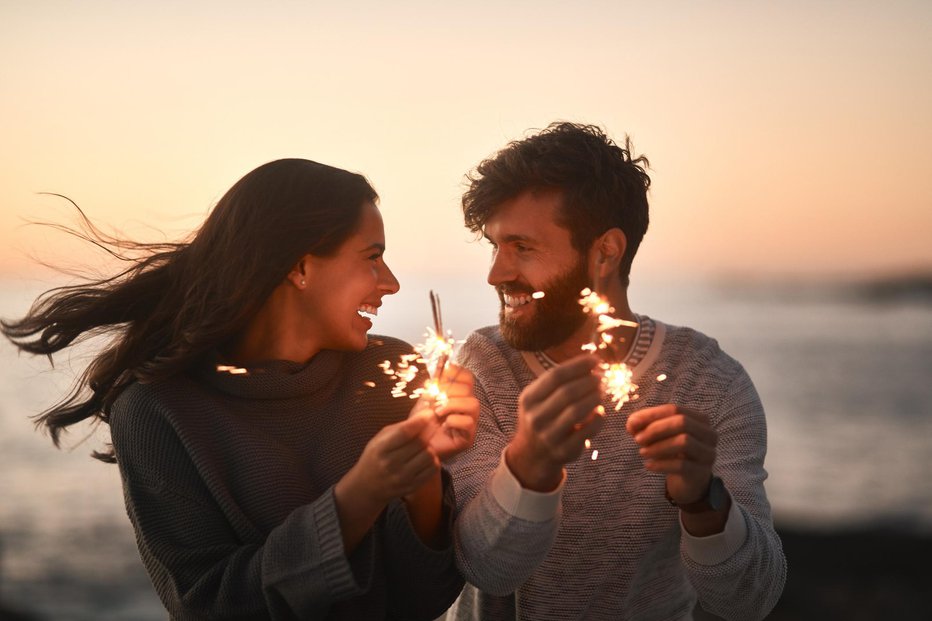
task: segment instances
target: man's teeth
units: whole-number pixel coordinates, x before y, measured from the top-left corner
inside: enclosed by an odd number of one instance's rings
[[[523,294],[517,295],[504,294],[503,297],[506,305],[510,307],[517,307],[528,303],[532,301],[532,296]]]
[[[369,316],[374,317],[378,315],[378,308],[370,305],[360,305],[357,311],[361,316]]]

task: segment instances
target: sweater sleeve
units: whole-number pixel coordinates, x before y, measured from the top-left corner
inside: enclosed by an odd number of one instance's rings
[[[334,603],[367,591],[375,551],[371,533],[347,559],[331,488],[314,502],[296,509],[264,538],[257,532],[253,541],[243,541],[233,530],[226,515],[208,493],[193,462],[168,422],[159,414],[157,406],[133,398],[116,401],[111,418],[111,435],[122,477],[127,512],[134,527],[141,557],[164,605],[174,619],[283,619],[323,617]]]
[[[742,519],[746,528],[744,540],[734,553],[716,559],[713,545],[734,549],[723,537],[721,542],[709,542],[705,550],[700,550],[694,541],[683,540],[681,552],[690,580],[696,589],[703,609],[725,619],[740,620],[762,619],[772,610],[782,593],[786,575],[786,563],[780,540],[773,526],[770,506],[764,489],[766,442],[766,421],[758,395],[748,375],[740,367],[717,408],[718,452],[714,469],[722,479],[732,498],[733,507],[729,520]]]
[[[509,595],[524,583],[546,556],[556,536],[560,521],[560,493],[552,499],[527,499],[528,490],[522,490],[500,460],[511,437],[503,429],[484,384],[492,379],[485,373],[488,357],[475,350],[482,346],[479,336],[473,335],[464,346],[459,355],[460,362],[476,375],[475,391],[481,407],[476,438],[473,446],[450,465],[457,489],[458,513],[455,523],[455,543],[457,563],[465,579],[483,591],[495,595]],[[515,412],[502,414],[513,417]]]
[[[436,549],[427,546],[416,533],[403,502],[396,500],[390,503],[386,512],[385,544],[389,598],[389,610],[391,618],[415,621],[421,619],[429,621],[435,619],[448,609],[462,589],[464,582],[455,565],[452,541],[453,516],[455,508],[455,499],[452,481],[445,469],[442,473],[443,492],[442,529],[442,548]]]

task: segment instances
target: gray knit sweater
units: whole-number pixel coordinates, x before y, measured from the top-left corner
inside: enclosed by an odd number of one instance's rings
[[[447,618],[495,620],[690,620],[697,597],[705,609],[730,620],[747,621],[764,617],[780,597],[785,579],[785,560],[764,490],[766,439],[765,417],[753,384],[739,363],[721,351],[715,341],[691,329],[667,326],[658,322],[655,337],[634,372],[639,396],[617,412],[606,402],[606,423],[591,447],[599,451],[596,461],[588,451],[568,466],[561,507],[549,520],[520,519],[502,505],[492,491],[491,473],[499,467],[503,449],[515,433],[517,400],[521,390],[535,378],[524,358],[504,342],[496,326],[474,332],[461,349],[459,361],[475,373],[482,410],[476,442],[450,467],[457,485],[458,511],[456,526],[457,560],[468,583]],[[727,537],[691,538],[682,533],[678,513],[664,498],[664,475],[645,471],[637,446],[625,429],[628,414],[638,409],[670,402],[707,413],[720,436],[714,470],[723,480],[734,501],[729,520],[742,536],[727,542]]]
[[[128,515],[133,523],[141,556],[158,593],[173,619],[432,619],[445,610],[460,591],[463,582],[454,566],[452,544],[439,551],[423,545],[413,530],[402,502],[393,501],[352,555],[345,555],[332,491],[333,486],[356,461],[368,440],[385,425],[405,419],[413,403],[409,399],[390,397],[392,382],[376,364],[412,352],[409,344],[379,336],[361,353],[322,351],[304,366],[280,361],[262,365],[245,374],[219,373],[213,363],[188,375],[152,384],[133,384],[116,400],[111,413],[112,439],[121,473]],[[449,537],[453,507],[452,487],[444,476],[446,528]]]

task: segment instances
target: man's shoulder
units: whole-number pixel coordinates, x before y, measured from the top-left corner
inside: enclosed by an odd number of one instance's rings
[[[476,330],[468,335],[457,355],[459,363],[467,367],[473,364],[480,365],[494,358],[506,358],[518,353],[503,340],[499,326],[491,325]]]
[[[531,374],[523,360],[521,353],[510,346],[504,339],[498,326],[494,325],[476,330],[469,335],[457,354],[457,363],[471,371],[475,376],[478,382],[491,392],[496,386],[507,390],[509,394],[515,390],[519,390],[532,379]]]
[[[711,374],[724,378],[731,378],[745,372],[741,363],[724,351],[716,339],[694,328],[663,323],[655,320],[657,324],[662,324],[664,335],[661,356],[667,363],[690,368],[692,373],[703,375]]]

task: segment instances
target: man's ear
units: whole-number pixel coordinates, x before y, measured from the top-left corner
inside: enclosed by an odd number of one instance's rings
[[[306,254],[297,262],[285,278],[300,290],[305,290],[311,270],[311,256]]]
[[[592,250],[594,256],[596,275],[601,279],[605,279],[618,272],[627,244],[626,236],[620,228],[615,227],[608,230],[594,241]]]

